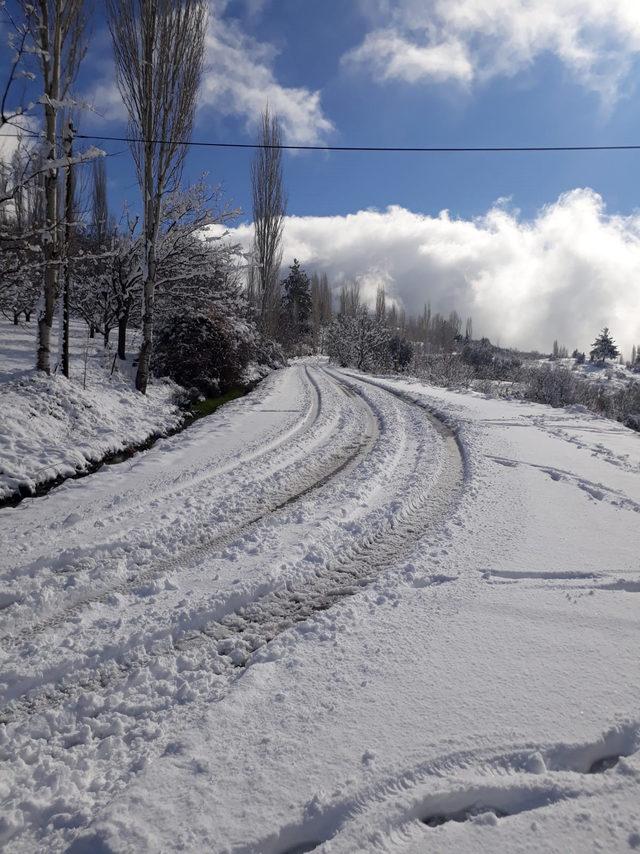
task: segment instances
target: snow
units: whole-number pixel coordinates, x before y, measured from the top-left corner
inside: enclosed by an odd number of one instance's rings
[[[145,397],[132,388],[130,363],[111,372],[115,355],[110,351],[104,354],[101,339],[86,339],[86,325],[79,323],[72,324],[70,380],[57,372],[48,377],[33,370],[36,345],[36,322],[15,326],[5,319],[0,319],[0,500],[16,494],[19,489],[33,492],[37,485],[63,477],[73,476],[109,455],[143,443],[152,436],[166,433],[180,424],[183,415],[173,401],[177,386],[167,382],[153,383]],[[87,352],[87,375],[85,384],[84,371],[85,348]]]
[[[256,390],[141,455],[0,512],[0,634],[3,640],[0,701],[4,843],[13,851],[130,852],[183,851],[242,852],[342,851],[453,852],[629,851],[640,847],[640,684],[636,678],[639,653],[640,435],[592,414],[427,387],[416,380],[366,376],[300,360],[268,377]]]
[[[579,365],[574,358],[561,358],[554,360],[539,360],[533,363],[537,366],[549,368],[559,367],[572,372],[578,377],[608,389],[620,389],[640,380],[639,374],[625,365],[613,360],[606,360],[604,364],[597,362],[593,363],[588,360]]]

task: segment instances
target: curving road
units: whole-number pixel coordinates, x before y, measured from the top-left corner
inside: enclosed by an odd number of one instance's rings
[[[65,810],[56,800],[62,790],[85,825],[151,759],[166,747],[163,734],[196,719],[201,709],[224,696],[252,654],[295,625],[356,592],[410,556],[422,534],[445,521],[463,488],[464,464],[453,433],[420,405],[388,390],[318,364],[299,364],[270,376],[256,391],[138,457],[0,513],[0,531],[9,545],[0,558],[2,663],[0,713],[12,750],[5,750],[5,810],[22,806],[23,826],[12,840],[13,850],[35,850],[46,835],[47,850],[63,850],[73,835],[66,820],[47,825],[49,817]],[[92,781],[82,773],[91,767]]]

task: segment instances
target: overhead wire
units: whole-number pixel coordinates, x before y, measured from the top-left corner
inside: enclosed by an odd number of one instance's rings
[[[183,140],[177,141],[157,139],[151,139],[151,144],[174,144],[182,146],[208,147],[234,149],[270,149],[304,151],[348,152],[431,153],[476,153],[533,152],[626,151],[640,150],[640,144],[586,145],[565,145],[547,146],[539,145],[517,146],[361,146],[286,144],[277,145],[258,143],[247,143],[194,140]],[[145,138],[112,136],[78,133],[75,138],[102,141],[113,141],[139,144],[145,142]]]

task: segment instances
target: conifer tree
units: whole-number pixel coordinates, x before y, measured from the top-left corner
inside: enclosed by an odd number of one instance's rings
[[[604,364],[606,359],[614,359],[618,357],[619,351],[609,332],[608,327],[605,327],[595,341],[590,352],[590,361]]]
[[[294,351],[310,333],[311,325],[312,304],[309,279],[305,271],[301,269],[298,260],[295,258],[289,274],[282,284],[283,292],[281,304],[281,332],[284,344],[290,351]]]

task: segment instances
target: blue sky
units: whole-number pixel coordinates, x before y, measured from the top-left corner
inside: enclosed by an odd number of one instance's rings
[[[401,74],[381,81],[370,63],[349,61],[348,57],[371,33],[387,27],[394,19],[389,13],[369,14],[376,1],[332,0],[302,3],[298,0],[234,1],[212,7],[226,45],[244,37],[252,55],[243,74],[256,76],[252,104],[275,94],[287,104],[296,100],[290,93],[297,89],[319,98],[315,113],[333,126],[331,130],[315,129],[313,110],[288,124],[290,141],[388,145],[460,145],[597,143],[632,143],[640,140],[640,110],[635,108],[640,64],[631,49],[621,45],[618,65],[630,63],[616,86],[615,98],[603,94],[581,69],[573,66],[550,49],[544,39],[532,58],[513,62],[505,73],[493,72],[489,78],[471,82],[432,73],[412,82]],[[640,153],[540,154],[485,155],[355,154],[288,154],[285,161],[290,213],[301,215],[343,214],[365,208],[400,204],[418,212],[435,213],[445,208],[464,218],[482,213],[498,198],[509,196],[526,217],[571,188],[589,186],[603,195],[610,211],[630,212],[637,204],[635,173],[640,170]],[[117,111],[108,39],[98,14],[93,41],[77,89],[91,96],[97,110],[106,113],[106,120],[83,116],[83,130],[120,135],[125,126]],[[251,153],[193,148],[185,172],[190,179],[207,169],[212,181],[223,181],[235,203],[250,213],[248,173]],[[194,138],[221,141],[253,141],[253,115],[247,115],[247,106],[231,91],[200,107]],[[135,198],[127,155],[108,160],[114,202]],[[213,49],[207,78],[226,74]],[[419,32],[413,34],[417,45],[426,43]],[[104,144],[108,151],[122,150],[118,144]],[[270,76],[265,87],[264,69]]]
[[[248,143],[256,139],[256,122],[266,102],[281,116],[286,142],[347,145],[442,146],[604,144],[640,144],[640,10],[636,0],[209,0],[211,12],[207,41],[207,56],[194,139]],[[326,270],[335,288],[348,279],[360,279],[365,299],[374,300],[377,286],[384,283],[390,299],[414,312],[429,300],[435,310],[473,315],[475,330],[505,344],[549,349],[554,338],[571,347],[587,348],[601,325],[609,325],[627,353],[640,339],[640,152],[469,154],[319,153],[285,154],[289,217],[285,226],[285,264],[297,257],[310,269]],[[75,92],[96,109],[80,116],[81,131],[120,136],[127,128],[112,66],[110,39],[98,1],[91,44]],[[249,168],[252,152],[193,148],[185,164],[185,181],[195,181],[207,170],[210,183],[223,182],[228,200],[243,211],[232,237],[251,245]],[[137,209],[138,191],[130,157],[123,143],[98,143],[109,152],[122,152],[107,160],[112,209],[117,215],[125,201]]]

